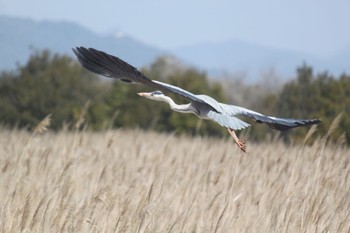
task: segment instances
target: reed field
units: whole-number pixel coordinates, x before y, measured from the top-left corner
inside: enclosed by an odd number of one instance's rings
[[[340,143],[334,144],[327,143],[326,138],[320,139],[311,145],[296,144],[287,146],[278,140],[271,140],[267,143],[255,144],[248,141],[248,154],[242,153],[230,139],[217,139],[202,137],[190,137],[133,130],[111,130],[103,132],[66,132],[35,134],[19,130],[0,129],[0,232],[166,232],[254,232],[258,233],[295,232],[350,232],[350,150]]]

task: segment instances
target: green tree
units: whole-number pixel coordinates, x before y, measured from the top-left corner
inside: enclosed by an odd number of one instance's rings
[[[350,126],[349,122],[350,110],[349,112],[350,94],[348,90],[350,83],[350,76],[343,75],[339,78],[335,78],[326,72],[319,74],[315,76],[312,71],[311,67],[305,65],[297,69],[298,79],[286,84],[278,98],[277,107],[277,114],[288,117],[299,118],[319,118],[323,121],[319,128],[320,135],[324,135],[327,131],[331,123],[338,114],[345,113],[338,129],[333,136],[334,140],[339,137],[342,132],[346,132],[348,144],[350,143],[350,139],[348,135],[350,134]],[[302,140],[306,133],[307,128],[296,129],[287,134],[288,136],[292,135],[294,138]]]
[[[41,52],[35,52],[30,58],[26,65],[18,67],[17,71],[13,72],[3,73],[0,79],[0,107],[3,111],[0,111],[0,120],[3,124],[12,125],[17,125],[20,127],[31,127],[36,124],[48,114],[52,112],[52,128],[58,129],[62,126],[63,122],[73,123],[79,118],[82,109],[86,101],[98,99],[98,94],[96,94],[96,77],[90,73],[85,71],[75,62],[67,56],[53,55],[46,50]]]

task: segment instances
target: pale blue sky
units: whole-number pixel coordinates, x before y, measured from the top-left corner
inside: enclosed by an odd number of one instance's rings
[[[350,47],[350,0],[295,0],[291,1],[275,0],[247,0],[243,1],[231,0],[151,0],[147,1],[135,0],[107,0],[103,1],[79,0],[62,0],[58,1],[38,0],[0,0],[0,14],[24,17],[40,20],[44,19],[53,20],[62,20],[76,22],[94,31],[105,34],[110,33],[118,29],[145,43],[166,49],[172,49],[177,47],[206,41],[219,42],[235,39],[250,41],[259,44],[308,52],[321,53],[333,52],[344,47]]]

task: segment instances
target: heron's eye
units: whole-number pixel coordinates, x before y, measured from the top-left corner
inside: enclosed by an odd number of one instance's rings
[[[153,96],[156,95],[162,95],[163,93],[159,91],[155,91],[154,92],[153,91],[151,95]]]

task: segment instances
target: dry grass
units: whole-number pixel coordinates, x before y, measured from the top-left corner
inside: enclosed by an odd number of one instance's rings
[[[257,145],[249,144],[249,155],[242,153],[231,141],[206,138],[191,138],[137,131],[110,131],[102,133],[72,133],[62,132],[57,134],[35,135],[20,131],[0,130],[0,232],[259,232],[350,232],[350,151],[342,146],[325,146],[325,140],[320,140],[309,147],[299,145],[288,147],[278,142]]]

